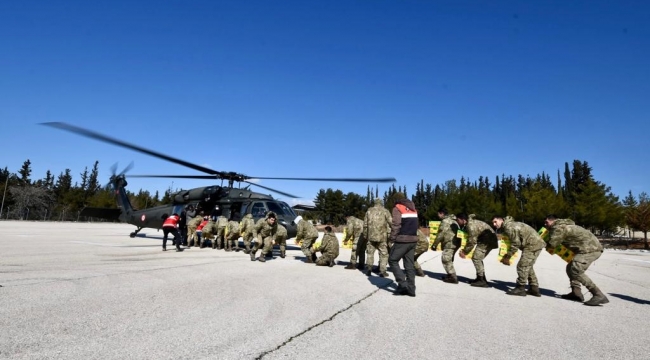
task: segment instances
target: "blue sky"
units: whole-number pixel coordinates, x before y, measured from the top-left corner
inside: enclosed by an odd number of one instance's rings
[[[217,170],[240,172],[252,176],[305,177],[394,177],[412,193],[420,179],[433,185],[451,179],[487,176],[550,173],[554,180],[558,169],[576,159],[589,162],[597,179],[612,187],[615,194],[650,192],[648,139],[650,127],[650,3],[641,1],[326,1],[111,1],[17,1],[0,3],[0,114],[3,146],[0,165],[16,173],[26,159],[31,159],[34,179],[43,178],[48,168],[56,175],[70,167],[76,179],[98,159],[102,178],[107,181],[112,163],[136,163],[130,174],[197,174],[193,170],[37,124],[49,121],[65,121]],[[312,199],[320,188],[333,188],[365,194],[367,184],[263,181],[264,185]],[[163,192],[173,180],[131,179],[129,188]],[[199,180],[174,180],[173,188],[192,188],[216,183]]]

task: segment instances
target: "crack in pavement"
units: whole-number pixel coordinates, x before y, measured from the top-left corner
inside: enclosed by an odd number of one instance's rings
[[[369,298],[381,290],[386,289],[389,285],[393,284],[393,280],[389,280],[386,284],[382,286],[378,286],[378,288],[362,298],[357,301],[338,311],[328,318],[320,322],[309,327],[301,332],[297,334],[292,336],[288,339],[273,349],[265,351],[259,354],[254,360],[259,360],[268,355],[280,349],[294,340],[316,328],[326,323],[332,321],[336,317],[341,314],[345,312]]]

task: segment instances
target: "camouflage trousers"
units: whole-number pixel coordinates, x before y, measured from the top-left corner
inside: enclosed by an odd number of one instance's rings
[[[388,250],[386,241],[373,241],[371,240],[367,242],[366,249],[366,256],[367,254],[366,263],[366,269],[371,270],[374,263],[374,257],[375,251],[379,251],[379,269],[380,273],[384,273],[387,271],[388,257]]]
[[[518,276],[517,281],[517,285],[524,285],[528,284],[534,286],[538,286],[538,280],[534,271],[533,267],[542,250],[542,249],[533,251],[524,249],[522,251],[521,257],[517,265],[517,272]]]
[[[447,274],[452,275],[456,275],[455,269],[453,263],[455,254],[459,247],[455,242],[449,242],[444,244],[441,259],[443,267]]]
[[[365,264],[365,254],[367,246],[367,242],[364,236],[361,233],[359,236],[355,236],[353,244],[351,253],[350,264],[355,265],[357,262],[357,258],[359,258],[359,263]]]
[[[262,257],[271,252],[272,252],[273,244],[273,237],[270,236],[263,239],[262,240],[259,236],[255,241],[251,250],[251,252],[254,256],[257,251],[262,247],[262,251],[260,255]]]
[[[575,254],[573,260],[567,264],[566,271],[570,281],[571,287],[580,287],[581,283],[589,290],[596,288],[595,284],[585,273],[589,266],[602,255],[602,251],[596,251],[594,252],[579,254]]]
[[[315,264],[319,266],[328,266],[332,263],[335,262],[336,254],[324,253],[316,260]]]
[[[414,268],[417,270],[421,270],[421,266],[417,261],[418,258],[423,254],[428,251],[428,247],[420,247],[416,246],[414,254]]]
[[[215,241],[215,245],[213,247],[221,248],[225,248],[225,227],[217,227],[217,231],[215,235],[216,237]]]
[[[280,249],[281,252],[285,252],[286,250],[286,238],[284,237],[276,237],[275,241],[275,245],[278,245]]]
[[[246,249],[250,249],[253,238],[253,236],[252,232],[246,232],[246,233],[242,235],[244,246]]]
[[[193,241],[194,241],[196,245],[198,242],[196,234],[197,227],[195,226],[187,226],[187,235],[186,235],[188,246],[190,242]]]
[[[312,252],[311,248],[317,237],[309,237],[311,238],[306,238],[302,239],[302,242],[301,249],[303,253],[307,258],[311,258]]]
[[[229,233],[226,238],[227,242],[226,244],[226,248],[231,248],[229,249],[238,250],[239,248],[239,240],[240,234],[237,232],[232,232],[234,233]]]
[[[474,252],[471,259],[475,267],[477,276],[485,276],[485,270],[483,261],[488,254],[489,254],[491,250],[495,249],[499,246],[492,244],[482,243],[478,243],[474,250]]]

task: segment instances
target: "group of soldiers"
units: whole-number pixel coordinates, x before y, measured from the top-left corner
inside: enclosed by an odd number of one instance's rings
[[[493,216],[490,224],[463,213],[450,214],[442,207],[437,213],[441,221],[435,240],[430,244],[429,237],[418,229],[413,264],[416,276],[425,277],[424,272],[417,259],[430,248],[435,251],[440,247],[442,251],[441,261],[446,274],[442,279],[445,283],[459,284],[453,261],[457,251],[462,259],[473,251],[471,258],[476,270],[476,278],[469,283],[474,287],[488,287],[483,260],[493,250],[499,248],[499,235],[505,235],[510,241],[510,247],[500,261],[505,265],[510,265],[517,251],[522,251],[517,266],[517,278],[515,288],[508,290],[507,295],[541,297],[538,280],[533,267],[543,249],[552,249],[562,245],[571,250],[575,255],[566,268],[572,291],[560,297],[593,306],[602,305],[610,301],[585,273],[589,266],[602,255],[603,248],[599,241],[590,231],[579,226],[569,219],[558,219],[553,214],[546,217],[545,226],[548,231],[548,238],[546,242],[537,231],[525,223],[514,221],[512,217]],[[220,216],[205,217],[201,214],[196,215],[188,211],[187,229],[186,246],[205,247],[206,240],[212,240],[212,249],[224,249],[228,251],[240,251],[238,238],[243,237],[244,252],[250,255],[251,261],[265,262],[275,244],[280,246],[280,258],[286,258],[287,229],[277,222],[276,213],[270,212],[256,222],[249,213],[240,222],[236,221],[238,214],[233,214],[230,219]],[[347,216],[344,245],[352,244],[350,262],[344,269],[362,269],[367,276],[372,276],[375,252],[379,253],[378,273],[380,277],[388,277],[387,269],[389,256],[392,215],[383,205],[381,199],[376,199],[374,205],[368,209],[363,220],[352,216]],[[320,266],[334,266],[339,255],[339,243],[330,226],[326,226],[322,241],[317,243],[319,233],[312,223],[299,216],[294,219],[297,230],[295,242],[300,245],[307,263],[314,263]],[[581,289],[582,284],[593,294],[592,298],[585,302]],[[467,233],[467,241],[462,249],[459,232]],[[261,248],[260,257],[255,256]]]
[[[428,237],[421,230],[417,231],[418,242],[415,249],[414,260],[415,274],[421,277],[426,276],[416,259],[430,248],[435,251],[440,247],[442,251],[441,261],[446,274],[442,279],[446,283],[459,284],[453,261],[457,251],[462,259],[473,251],[471,259],[476,270],[476,278],[469,283],[474,287],[489,287],[485,274],[484,259],[493,250],[499,248],[499,235],[507,237],[511,244],[506,254],[499,260],[505,265],[510,265],[517,251],[522,251],[517,266],[517,278],[515,288],[508,290],[507,295],[524,296],[529,295],[541,297],[538,280],[535,274],[534,265],[543,249],[551,250],[561,245],[572,251],[576,255],[567,263],[566,270],[572,291],[560,296],[564,299],[581,302],[586,305],[595,306],[605,304],[609,302],[605,295],[585,273],[589,266],[603,254],[603,248],[600,242],[592,232],[577,225],[571,220],[558,218],[554,215],[548,215],[545,220],[545,227],[548,231],[548,241],[545,241],[537,231],[525,223],[517,222],[511,217],[493,216],[492,225],[462,213],[454,215],[441,208],[437,213],[441,221],[438,232],[431,246]],[[347,217],[345,244],[353,241],[350,262],[346,269],[364,269],[367,276],[371,276],[375,250],[379,252],[379,276],[386,277],[389,250],[392,245],[389,240],[391,217],[390,212],[384,208],[380,199],[376,199],[374,205],[366,212],[364,221],[352,216]],[[593,295],[591,299],[585,302],[581,289],[583,284]],[[461,249],[462,240],[459,236],[459,230],[467,234],[466,245]],[[364,262],[364,250],[367,257]]]

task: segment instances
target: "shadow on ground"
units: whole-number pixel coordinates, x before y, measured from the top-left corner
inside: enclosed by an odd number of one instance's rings
[[[637,298],[626,295],[619,294],[613,293],[609,293],[611,296],[624,300],[644,305],[650,305],[650,301]]]

